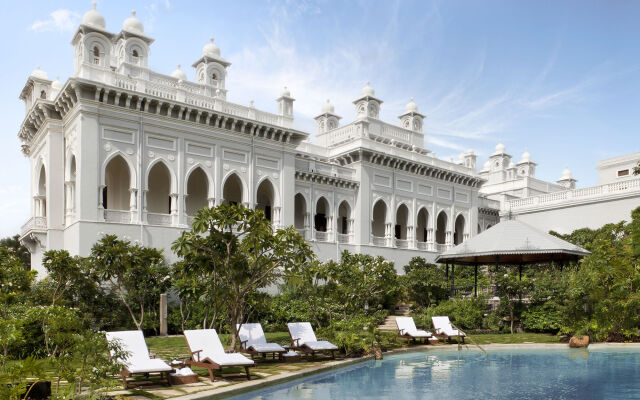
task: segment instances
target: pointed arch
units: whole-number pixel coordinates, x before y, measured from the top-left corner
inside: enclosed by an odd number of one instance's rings
[[[455,220],[454,229],[454,245],[458,245],[464,241],[464,237],[465,225],[466,223],[464,215],[461,213],[459,214],[458,214]]]
[[[172,190],[171,173],[166,163],[162,162],[157,162],[152,164],[148,172],[146,181],[147,193],[147,209],[149,213],[171,214],[171,196]]]
[[[119,157],[124,161],[127,166],[128,170],[129,178],[129,188],[135,188],[137,183],[136,178],[135,167],[131,161],[123,152],[119,151],[115,151],[107,156],[103,162],[102,169],[103,173],[101,177],[101,185],[104,186],[106,185],[106,167],[114,158]]]
[[[273,183],[270,179],[264,177],[257,186],[255,197],[255,209],[263,211],[266,218],[270,221],[272,221],[272,216],[273,208],[277,203],[277,192]]]
[[[441,244],[446,244],[446,236],[448,220],[448,214],[442,209],[437,216],[436,225],[436,243]]]
[[[395,230],[394,234],[396,239],[407,240],[407,227],[409,219],[409,209],[405,203],[400,203],[396,210],[395,221]]]
[[[222,189],[222,201],[226,203],[239,204],[244,203],[248,203],[248,190],[246,184],[242,179],[238,173],[234,169],[234,171],[229,172],[223,180]]]
[[[145,182],[144,188],[149,191],[149,180],[148,178],[151,171],[157,164],[161,163],[167,170],[169,174],[170,193],[177,193],[177,177],[170,163],[165,160],[166,159],[160,158],[155,158],[152,162],[148,164],[146,171],[146,176],[147,178]]]
[[[378,237],[386,237],[386,226],[388,211],[388,207],[386,203],[383,199],[378,199],[374,204],[372,211],[372,235]]]
[[[306,222],[305,222],[307,211],[307,201],[305,197],[302,193],[297,193],[294,198],[294,224],[296,229],[306,229]]]
[[[208,201],[210,188],[209,177],[203,168],[197,166],[189,170],[186,176],[185,207],[187,215],[191,216],[196,214],[198,210],[208,207]]]
[[[421,207],[417,214],[416,227],[416,240],[420,242],[426,242],[428,237],[427,231],[429,224],[429,215],[428,211],[425,207]]]
[[[347,200],[343,200],[340,204],[338,208],[338,233],[343,234],[349,234],[349,222],[351,218],[351,206]]]
[[[209,173],[207,168],[201,163],[195,163],[186,171],[185,176],[185,182],[189,182],[188,181],[191,175],[195,170],[199,169],[203,172],[206,177],[207,187],[207,198],[215,198],[215,187],[212,175]],[[189,191],[187,189],[186,194],[189,194]]]
[[[316,231],[322,232],[326,232],[328,228],[327,224],[328,218],[331,214],[331,210],[329,201],[323,196],[320,196],[316,201],[314,220],[314,227]]]
[[[130,167],[126,160],[123,156],[116,154],[109,158],[104,168],[103,179],[102,205],[105,209],[124,210],[129,210],[130,207],[129,202],[130,195],[129,191],[131,187],[131,172]]]

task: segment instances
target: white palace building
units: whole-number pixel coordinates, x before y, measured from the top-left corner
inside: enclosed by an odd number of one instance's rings
[[[32,216],[21,229],[21,240],[31,251],[33,268],[40,271],[42,254],[49,249],[68,249],[72,254],[87,255],[99,236],[110,232],[145,245],[164,249],[167,260],[175,260],[169,246],[188,225],[197,209],[230,201],[261,209],[276,227],[295,225],[321,259],[336,258],[343,249],[382,256],[396,262],[398,270],[416,255],[432,261],[438,253],[513,215],[533,221],[558,221],[557,210],[605,202],[626,201],[610,222],[628,218],[632,205],[640,205],[640,184],[628,172],[640,154],[631,155],[626,162],[609,161],[601,171],[626,167],[627,174],[618,176],[626,183],[608,181],[598,187],[577,189],[568,169],[556,184],[535,179],[535,165],[527,151],[515,165],[500,143],[480,172],[476,167],[476,155],[469,150],[456,162],[442,161],[425,148],[424,117],[412,100],[395,125],[378,119],[382,103],[368,83],[354,100],[355,119],[345,125],[327,100],[320,110],[314,144],[309,141],[309,133],[293,129],[293,97],[285,87],[277,101],[277,114],[227,102],[226,79],[229,65],[213,41],[203,47],[202,54],[193,64],[197,82],[190,82],[180,67],[169,76],[147,68],[152,39],[145,35],[142,23],[133,15],[125,20],[120,33],[107,32],[105,19],[93,6],[73,36],[74,73],[65,83],[50,80],[39,68],[30,75],[20,95],[27,113],[18,133],[31,166]],[[570,224],[541,228],[570,231]],[[575,222],[579,228],[588,223],[584,218]]]

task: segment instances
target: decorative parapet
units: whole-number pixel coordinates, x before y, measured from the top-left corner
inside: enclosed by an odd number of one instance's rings
[[[602,185],[550,193],[525,198],[510,200],[506,201],[502,213],[513,212],[518,213],[547,208],[552,208],[580,203],[597,202],[619,197],[623,197],[640,196],[640,179],[634,179]]]

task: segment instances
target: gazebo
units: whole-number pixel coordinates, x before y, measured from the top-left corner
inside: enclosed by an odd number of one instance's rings
[[[452,288],[455,282],[455,265],[471,265],[475,266],[474,296],[477,296],[477,274],[479,265],[518,265],[521,279],[523,265],[531,264],[557,263],[562,267],[565,263],[578,260],[591,253],[587,250],[535,228],[523,222],[515,220],[505,220],[460,244],[440,254],[435,261],[446,264],[447,272],[450,264],[452,265]]]

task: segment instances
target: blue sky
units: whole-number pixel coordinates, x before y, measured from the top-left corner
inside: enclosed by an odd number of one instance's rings
[[[500,139],[517,161],[526,148],[538,164],[537,178],[555,181],[567,165],[583,187],[598,183],[594,168],[598,159],[638,151],[637,137],[640,124],[640,23],[640,3],[631,1],[395,1],[186,1],[107,1],[97,4],[111,32],[118,32],[133,7],[145,26],[145,32],[155,39],[149,61],[151,69],[169,74],[180,63],[192,80],[191,64],[200,56],[202,47],[212,35],[225,58],[231,61],[227,84],[229,100],[245,105],[252,99],[259,108],[275,112],[278,94],[285,84],[297,100],[294,107],[297,127],[314,133],[314,117],[328,97],[345,123],[354,119],[352,102],[368,80],[382,100],[382,119],[395,122],[412,96],[427,118],[425,125],[426,147],[447,160],[470,147],[478,153],[481,166]],[[58,75],[63,82],[71,75],[73,64],[70,41],[83,13],[92,7],[89,0],[75,1],[27,1],[3,9],[0,50],[5,60],[0,67],[5,84],[0,93],[0,132],[0,237],[15,233],[29,216],[29,167],[19,150],[18,129],[24,117],[24,106],[17,98],[30,72],[38,65],[53,79]]]

